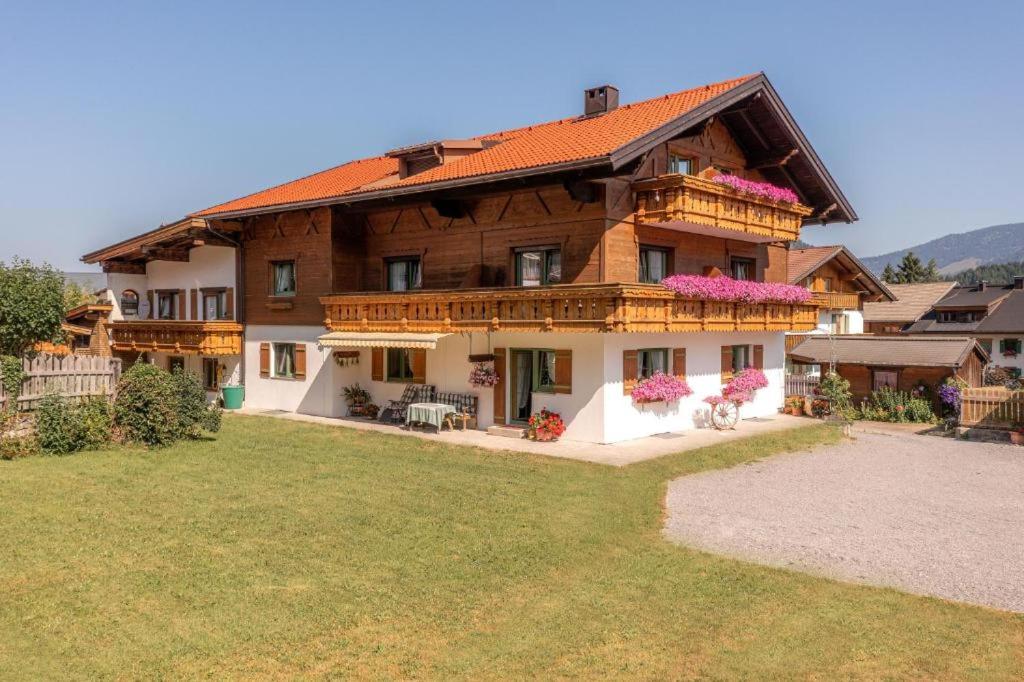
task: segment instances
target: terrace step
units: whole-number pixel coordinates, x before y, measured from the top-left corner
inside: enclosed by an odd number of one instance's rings
[[[521,439],[526,437],[526,429],[520,427],[496,425],[492,425],[487,428],[487,435]]]

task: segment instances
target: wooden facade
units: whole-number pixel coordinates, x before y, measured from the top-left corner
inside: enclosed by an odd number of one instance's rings
[[[239,355],[242,351],[242,339],[243,325],[228,321],[209,321],[205,322],[169,320],[148,321],[122,321],[110,323],[109,328],[111,332],[114,352],[164,352],[176,354],[195,354],[207,356]]]

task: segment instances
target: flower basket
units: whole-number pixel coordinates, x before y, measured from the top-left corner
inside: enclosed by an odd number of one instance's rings
[[[552,412],[545,408],[531,416],[528,423],[529,427],[529,438],[536,441],[547,442],[555,441],[564,433],[566,426],[559,413]]]
[[[678,274],[667,277],[661,281],[662,285],[684,297],[716,301],[758,304],[765,303],[799,304],[805,303],[812,297],[812,293],[805,287],[781,283],[738,280],[722,275],[714,277]]]
[[[1010,440],[1012,444],[1017,445],[1024,445],[1024,428],[1019,428],[1010,432]]]
[[[471,385],[477,387],[494,387],[498,382],[498,376],[495,369],[491,364],[480,362],[475,365],[470,374],[468,380]]]
[[[692,390],[688,385],[686,381],[659,371],[657,371],[649,377],[639,381],[633,389],[631,396],[635,404],[642,404],[662,402],[669,403],[675,402],[684,397],[692,395]]]
[[[781,187],[765,182],[751,181],[732,174],[721,173],[711,178],[711,182],[731,188],[741,194],[777,203],[796,204],[799,200],[798,196],[790,189]]]

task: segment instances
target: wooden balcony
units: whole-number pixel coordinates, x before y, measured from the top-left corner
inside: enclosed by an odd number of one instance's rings
[[[854,293],[836,292],[813,292],[813,302],[823,308],[832,309],[857,310],[861,307],[859,294]]]
[[[635,214],[637,223],[711,234],[734,238],[761,241],[793,240],[798,239],[803,220],[812,214],[812,209],[800,204],[778,203],[740,193],[733,189],[696,176],[671,174],[633,183],[636,200]]]
[[[129,352],[164,352],[176,354],[194,354],[210,356],[241,355],[243,325],[233,321],[188,321],[168,320],[115,321],[109,325],[114,350]]]
[[[319,299],[325,308],[325,326],[332,331],[359,332],[420,332],[437,333],[505,331],[606,332],[792,331],[809,331],[817,325],[818,309],[815,304],[751,304],[695,300],[682,297],[660,285],[607,283],[526,288],[503,288],[333,294]]]

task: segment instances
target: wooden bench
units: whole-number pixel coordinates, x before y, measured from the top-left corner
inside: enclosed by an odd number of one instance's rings
[[[435,402],[454,406],[457,411],[445,419],[454,431],[454,420],[461,420],[461,430],[466,431],[467,423],[471,421],[475,430],[477,424],[478,402],[478,396],[466,393],[438,392],[435,396]]]

